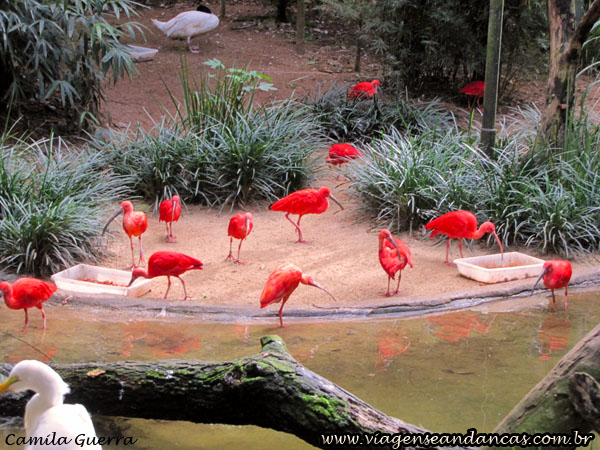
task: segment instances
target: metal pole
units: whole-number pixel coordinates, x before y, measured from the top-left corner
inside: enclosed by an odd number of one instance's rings
[[[483,108],[483,120],[481,132],[481,143],[485,152],[491,156],[491,150],[495,143],[496,133],[495,127],[497,103],[502,31],[504,0],[490,0],[487,47],[486,52],[485,85]]]

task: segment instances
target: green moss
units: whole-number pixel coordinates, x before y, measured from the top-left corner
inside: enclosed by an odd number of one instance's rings
[[[341,400],[324,396],[302,394],[302,398],[307,409],[315,415],[326,416],[328,420],[337,423],[344,421],[346,419],[339,413],[346,410],[346,404]]]

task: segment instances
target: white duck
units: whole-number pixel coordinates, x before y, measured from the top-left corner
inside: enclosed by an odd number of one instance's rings
[[[163,22],[153,19],[152,20],[155,26],[163,32],[171,39],[186,39],[191,53],[199,53],[199,48],[193,48],[191,45],[191,39],[194,37],[212,30],[216,28],[219,24],[219,20],[217,16],[211,13],[210,9],[203,5],[199,5],[196,11],[186,11],[179,14],[167,22]]]
[[[45,364],[34,360],[23,360],[14,366],[9,375],[8,379],[0,385],[0,393],[7,391],[17,392],[31,390],[37,392],[28,402],[25,408],[24,422],[26,438],[37,436],[42,441],[49,436],[53,441],[40,442],[27,445],[24,450],[58,450],[102,450],[101,446],[92,442],[83,444],[79,439],[97,441],[95,430],[89,414],[84,406],[80,404],[63,404],[63,396],[69,392],[69,387],[55,371]]]

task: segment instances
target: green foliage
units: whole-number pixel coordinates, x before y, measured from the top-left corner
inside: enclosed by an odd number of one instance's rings
[[[122,14],[128,17],[135,13],[133,7],[137,5],[133,0],[60,0],[54,1],[16,0],[0,2],[0,96],[4,102],[14,101],[19,103],[32,98],[42,101],[56,100],[70,115],[76,125],[81,126],[90,121],[94,121],[102,95],[102,83],[106,75],[111,71],[114,81],[135,69],[131,58],[119,40],[124,31],[133,37],[141,28],[137,23],[126,22],[114,27],[105,16],[111,16],[118,20]]]
[[[97,241],[104,224],[106,208],[121,196],[127,193],[127,178],[115,176],[106,170],[106,161],[101,154],[86,152],[73,154],[60,139],[30,142],[8,139],[4,135],[0,148],[0,264],[19,273],[25,273],[46,275],[83,261],[96,262],[104,251]]]

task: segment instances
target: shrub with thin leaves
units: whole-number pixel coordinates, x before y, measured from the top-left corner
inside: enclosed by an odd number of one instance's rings
[[[98,240],[104,224],[106,207],[113,205],[115,200],[127,193],[128,178],[117,176],[106,170],[106,160],[102,154],[87,151],[74,153],[59,139],[33,142],[3,140],[1,145],[0,164],[0,265],[20,273],[47,275],[80,262],[97,262],[104,251]]]

